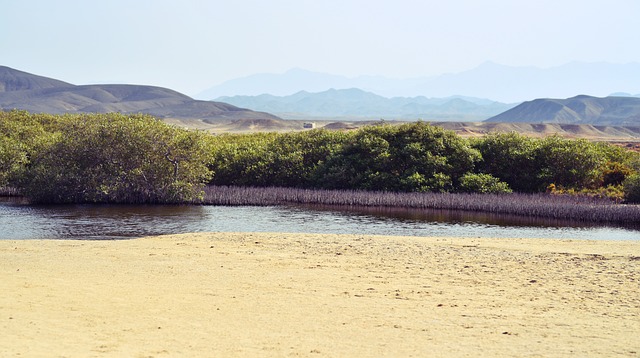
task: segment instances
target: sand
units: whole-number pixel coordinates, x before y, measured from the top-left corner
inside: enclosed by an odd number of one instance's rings
[[[173,357],[177,356],[240,357],[420,357],[517,357],[640,356],[640,241],[621,242],[529,239],[475,239],[296,234],[213,233],[158,237],[121,241],[0,241],[0,357]]]

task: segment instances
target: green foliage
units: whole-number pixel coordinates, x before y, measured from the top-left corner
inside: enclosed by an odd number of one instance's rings
[[[530,138],[514,133],[491,134],[484,138],[474,141],[474,146],[481,152],[483,160],[478,166],[481,172],[490,174],[504,181],[516,192],[542,192],[552,184],[563,190],[573,189],[574,191],[619,185],[626,177],[632,173],[631,164],[637,155],[622,148],[602,143],[596,143],[581,139],[575,140],[552,136],[541,139]]]
[[[8,185],[13,177],[23,168],[27,161],[27,156],[25,151],[21,147],[23,146],[18,141],[10,137],[2,137],[0,140],[0,187],[4,187]]]
[[[617,186],[622,184],[626,178],[634,173],[633,169],[626,165],[619,162],[607,162],[602,172],[602,187],[613,186]]]
[[[543,184],[538,175],[540,169],[536,160],[537,152],[540,146],[540,141],[533,138],[527,137],[514,132],[509,133],[492,133],[481,139],[474,142],[474,147],[480,151],[483,159],[479,165],[480,171],[491,175],[507,183],[509,187],[518,192],[535,192],[540,191]]]
[[[0,187],[16,185],[15,181],[22,175],[30,159],[38,145],[40,138],[46,134],[45,125],[49,126],[53,120],[53,116],[45,115],[31,115],[27,112],[14,110],[7,112],[0,111]]]
[[[460,180],[458,191],[469,193],[488,193],[497,194],[512,193],[512,191],[507,183],[501,181],[497,178],[489,174],[481,174],[467,173]]]
[[[635,170],[640,170],[640,153],[633,151],[623,147],[602,142],[592,143],[592,144],[597,147],[598,151],[606,158],[608,162],[616,163],[620,163]],[[639,165],[639,167],[634,167],[635,163]]]
[[[623,201],[624,197],[623,185],[611,185],[594,188],[570,188],[566,189],[562,187],[558,187],[551,183],[547,189],[547,193],[555,195],[563,195],[596,198],[604,198],[619,202]]]
[[[634,204],[640,203],[640,174],[635,174],[626,178],[623,184],[624,194],[624,198],[627,202],[632,203],[636,203]]]
[[[571,140],[562,138],[558,136],[550,136],[541,140],[537,155],[539,170],[538,176],[545,185],[554,183],[565,188],[593,188],[598,186],[602,169],[607,161],[606,155],[602,151],[600,146],[586,140],[582,139]]]
[[[313,187],[314,176],[317,169],[325,160],[340,148],[345,139],[349,134],[341,132],[335,132],[323,130],[313,130],[304,132],[280,134],[272,133],[239,134],[215,136],[212,140],[212,157],[209,167],[216,174],[211,184],[222,185],[263,186]]]
[[[614,189],[602,190],[598,188],[615,188],[630,172],[635,156],[624,149],[605,144],[554,137],[539,139],[526,137],[515,133],[491,134],[484,138],[468,141],[448,131],[420,122],[398,126],[382,125],[364,127],[354,132],[334,132],[319,130],[298,133],[274,134],[227,135],[216,137],[211,168],[216,174],[213,183],[223,185],[307,187],[312,188],[369,190],[403,192],[439,192],[462,191],[497,192],[544,192],[551,183],[565,191],[578,192],[586,188],[594,192],[619,193]]]
[[[390,154],[388,141],[379,134],[381,127],[366,127],[358,131],[341,146],[340,150],[331,154],[318,170],[314,181],[321,187],[332,189],[354,189],[377,190],[389,190],[385,186],[390,185],[390,174],[384,169],[389,166]]]
[[[211,184],[224,185],[310,187],[337,189],[353,189],[399,191],[451,191],[461,176],[472,169],[480,157],[478,151],[471,148],[468,142],[455,134],[424,123],[415,123],[399,126],[383,125],[366,127],[354,132],[340,132],[321,130],[283,134],[269,133],[217,136],[213,142],[213,156],[210,167],[216,174]]]
[[[20,182],[25,195],[37,202],[56,203],[76,203],[81,202],[108,203],[175,203],[196,201],[202,198],[202,184],[210,178],[210,172],[206,167],[208,149],[203,134],[170,127],[148,116],[128,116],[115,114],[73,115],[59,117],[57,131],[41,137],[36,150]]]
[[[542,192],[550,188],[557,193],[620,198],[623,186],[626,200],[633,201],[640,164],[640,155],[608,144],[566,139],[555,136],[542,139],[528,138],[515,133],[491,134],[482,139],[467,140],[449,131],[421,122],[399,125],[382,124],[348,132],[319,130],[290,133],[231,134],[215,136],[174,128],[145,115],[126,116],[121,114],[69,115],[60,116],[11,111],[0,113],[0,187],[16,187],[34,201],[45,202],[175,203],[200,201],[203,184],[368,190],[400,192],[478,192],[483,193]]]
[[[468,142],[454,133],[422,122],[397,126],[385,125],[366,127],[359,130],[343,145],[341,150],[333,154],[318,171],[317,180],[321,187],[335,189],[354,189],[396,191],[450,191],[464,173],[473,170],[475,164],[480,158],[478,151],[471,148]]]

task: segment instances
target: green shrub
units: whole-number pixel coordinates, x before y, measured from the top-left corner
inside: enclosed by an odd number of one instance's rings
[[[599,186],[602,175],[602,170],[608,160],[607,153],[603,150],[604,146],[582,139],[566,139],[556,135],[544,138],[541,142],[536,155],[538,178],[542,181],[544,189],[551,183],[567,189],[595,188]]]
[[[306,187],[312,187],[316,178],[316,170],[327,158],[340,149],[345,140],[350,134],[341,132],[322,130],[313,130],[304,132],[290,133],[262,133],[223,135],[212,137],[212,156],[208,167],[216,174],[210,184],[219,185]]]
[[[13,186],[17,185],[16,181],[24,171],[27,166],[40,138],[46,134],[45,124],[49,124],[54,120],[55,116],[47,115],[32,115],[25,111],[13,110],[8,112],[0,111],[0,187]]]
[[[542,181],[538,174],[540,173],[539,163],[536,158],[540,145],[540,140],[528,137],[514,132],[508,133],[492,133],[483,138],[474,141],[473,144],[481,153],[482,159],[478,166],[479,171],[493,176],[508,184],[510,188],[518,192],[538,192],[543,190],[544,186]]]
[[[628,176],[623,183],[624,193],[624,197],[627,203],[640,203],[640,174],[633,174],[635,175]]]
[[[605,166],[602,173],[603,176],[602,181],[602,187],[612,186],[616,186],[622,184],[627,177],[633,174],[633,170],[628,166],[624,164],[617,162],[608,162]]]
[[[449,191],[465,173],[471,171],[480,159],[480,153],[471,147],[468,141],[452,132],[420,122],[395,126],[387,125],[364,127],[355,132],[352,136],[346,139],[343,145],[323,162],[318,168],[316,179],[319,187],[330,189],[356,189],[386,191],[418,192],[431,191]]]
[[[113,113],[105,114],[64,116],[59,119],[57,131],[40,137],[34,154],[20,181],[23,193],[33,201],[48,203],[176,203],[197,201],[203,197],[203,185],[212,175],[206,166],[209,151],[203,134],[171,127],[149,116],[140,115],[130,116]]]
[[[169,126],[149,116],[112,114],[58,115],[32,114],[22,111],[0,112],[0,187],[17,187],[34,201],[57,203],[79,202],[150,203],[174,203],[199,201],[204,184],[367,190],[399,192],[448,192],[453,191],[487,193],[541,192],[553,184],[556,193],[576,194],[589,193],[619,198],[623,182],[627,201],[634,201],[634,175],[640,168],[640,156],[622,148],[602,143],[566,139],[556,136],[540,139],[529,138],[515,133],[491,134],[482,139],[467,140],[450,131],[421,122],[396,125],[369,126],[350,132],[319,130],[290,133],[262,133],[212,136]]]
[[[481,174],[467,173],[460,180],[458,191],[469,193],[492,193],[496,194],[511,193],[512,191],[507,183],[501,181],[497,178],[489,174]]]

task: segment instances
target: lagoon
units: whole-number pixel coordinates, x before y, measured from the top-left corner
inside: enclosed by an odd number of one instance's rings
[[[110,205],[67,205],[49,206],[27,205],[19,200],[3,198],[0,202],[0,239],[11,240],[38,239],[62,239],[97,240],[130,239],[147,236],[200,232],[268,232],[358,234],[476,238],[542,238],[608,240],[640,240],[640,227],[631,225],[621,226],[592,225],[582,222],[534,219],[523,217],[464,212],[450,212],[438,210],[393,209],[385,208],[358,208],[315,206],[180,206]]]

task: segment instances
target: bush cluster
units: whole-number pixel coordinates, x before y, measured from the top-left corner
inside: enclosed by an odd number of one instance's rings
[[[554,136],[538,139],[512,133],[492,134],[482,138],[470,140],[423,122],[399,125],[382,124],[349,131],[314,130],[292,133],[269,133],[213,135],[172,127],[146,115],[99,114],[63,115],[32,114],[22,111],[0,112],[0,187],[15,187],[33,201],[49,203],[169,203],[200,202],[205,185],[332,189],[394,192],[539,193],[553,188],[554,193],[623,193],[628,202],[640,202],[640,156],[623,148],[581,140],[570,140]]]
[[[0,167],[2,172],[0,186],[14,186],[33,201],[41,203],[178,203],[202,200],[204,184],[212,177],[207,165],[210,151],[204,134],[168,126],[149,116],[144,115],[98,114],[54,116],[50,115],[33,115],[20,111],[0,112]]]
[[[210,168],[216,174],[211,183],[215,185],[266,186],[406,192],[437,192],[468,191],[471,187],[469,178],[462,180],[465,175],[472,173],[481,156],[480,152],[472,147],[470,142],[452,132],[421,122],[396,126],[386,125],[370,126],[351,132],[316,130],[298,133],[276,134],[235,134],[218,136],[213,142],[213,158]],[[486,192],[510,192],[506,185],[494,185],[500,181],[486,172],[481,181],[476,181],[479,190]]]
[[[553,192],[618,197],[625,187],[633,186],[627,178],[638,172],[640,160],[638,154],[616,146],[579,139],[567,139],[557,136],[533,138],[513,133],[497,133],[476,139],[465,139],[452,132],[421,122],[401,125],[382,125],[365,127],[351,132],[336,132],[321,130],[282,134],[236,134],[217,136],[213,142],[213,160],[209,166],[215,174],[211,184],[218,185],[258,186],[411,192],[543,193],[554,187]]]

